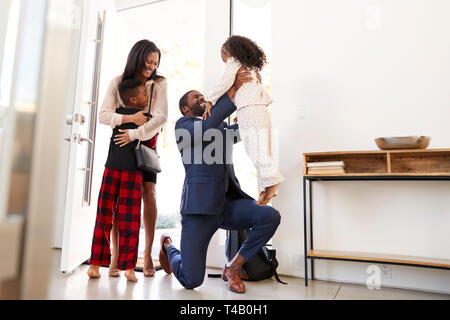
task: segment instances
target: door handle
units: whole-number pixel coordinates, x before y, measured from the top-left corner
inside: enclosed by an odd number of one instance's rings
[[[81,136],[80,134],[76,134],[71,137],[67,137],[63,139],[66,141],[69,142],[78,142],[76,143],[81,144],[83,142],[88,142],[92,144],[93,144],[93,141],[91,139],[82,137]]]
[[[93,141],[91,139],[82,137],[79,137],[79,144],[81,144],[83,142],[88,142],[92,144],[93,144]]]

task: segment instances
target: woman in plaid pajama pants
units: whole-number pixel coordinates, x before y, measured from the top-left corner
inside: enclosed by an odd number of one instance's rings
[[[167,80],[157,72],[161,58],[161,52],[154,43],[148,40],[140,40],[130,50],[124,73],[112,79],[108,88],[99,113],[99,123],[109,126],[113,129],[127,122],[134,123],[140,127],[136,129],[126,130],[116,136],[116,143],[123,146],[135,140],[141,140],[143,144],[150,148],[155,149],[158,135],[168,118]],[[143,218],[145,241],[145,248],[143,254],[144,265],[143,272],[145,277],[152,277],[156,274],[151,254],[153,244],[158,211],[156,200],[156,193],[157,173],[143,172]],[[122,115],[115,111],[124,105],[118,91],[118,86],[121,81],[132,77],[138,79],[149,89],[154,85],[151,114],[151,120],[142,112],[132,115]],[[112,236],[112,261],[110,267],[110,275],[115,277],[119,275],[117,264],[118,231],[116,227],[119,223],[113,223]]]
[[[110,243],[113,221],[118,221],[119,236],[118,251],[118,260],[117,269],[126,270],[125,275],[129,281],[137,282],[134,272],[137,263],[140,225],[141,217],[140,217],[143,188],[143,173],[137,169],[136,164],[135,150],[138,140],[122,147],[115,143],[116,136],[121,130],[137,128],[135,123],[125,123],[115,128],[112,135],[101,188],[99,195],[96,222],[92,243],[90,263],[88,274],[89,278],[100,278],[99,266],[104,265],[110,266],[111,260],[111,248]],[[142,110],[148,102],[148,95],[145,87],[138,79],[124,79],[119,86],[119,93],[126,106],[118,109],[117,112],[124,115],[132,115]]]

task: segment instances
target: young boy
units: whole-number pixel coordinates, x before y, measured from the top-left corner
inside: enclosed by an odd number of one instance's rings
[[[96,223],[94,231],[91,251],[90,266],[87,273],[90,278],[100,278],[99,265],[110,265],[111,261],[110,239],[113,220],[118,221],[119,235],[118,258],[117,269],[125,271],[126,278],[130,281],[138,282],[134,272],[137,260],[140,223],[140,217],[143,179],[142,172],[138,170],[136,165],[135,148],[138,142],[137,140],[125,146],[121,147],[115,143],[114,138],[121,129],[134,129],[138,127],[133,123],[125,123],[115,128],[112,135],[106,164],[98,200]],[[125,106],[116,110],[118,114],[131,115],[143,110],[148,102],[148,95],[144,86],[138,79],[126,79],[119,84],[119,94]]]

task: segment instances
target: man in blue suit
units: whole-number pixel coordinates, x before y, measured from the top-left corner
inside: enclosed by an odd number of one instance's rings
[[[205,120],[201,119],[206,107],[204,96],[197,91],[190,91],[181,98],[179,107],[183,117],[178,120],[175,127],[178,145],[186,172],[181,201],[181,252],[173,246],[169,235],[162,235],[161,239],[160,262],[164,270],[169,274],[173,272],[176,277],[185,288],[192,289],[201,285],[205,278],[207,248],[212,237],[218,229],[233,230],[251,229],[237,255],[224,267],[222,279],[228,282],[229,289],[234,292],[245,293],[245,286],[241,277],[242,265],[256,254],[274,234],[280,222],[280,212],[269,206],[258,206],[255,200],[242,191],[235,175],[232,159],[233,144],[239,141],[238,124],[229,126],[225,121],[236,109],[231,99],[242,84],[250,80],[248,72],[239,73],[232,88],[218,100],[211,112],[211,116]]]

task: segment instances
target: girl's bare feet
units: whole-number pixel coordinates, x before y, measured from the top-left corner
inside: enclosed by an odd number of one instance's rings
[[[101,276],[99,270],[99,266],[94,265],[90,265],[88,270],[87,273],[89,277],[89,278],[93,279],[102,277]]]
[[[118,254],[116,250],[112,250],[111,263],[110,262],[109,272],[109,276],[112,277],[120,277],[120,273],[117,267],[118,265]]]
[[[145,277],[153,277],[155,274],[155,269],[153,263],[153,261],[151,255],[151,250],[146,249],[144,252],[144,268],[143,272]]]
[[[266,195],[266,191],[263,191],[260,195],[260,196],[257,202],[257,205],[262,206],[266,205],[263,203],[265,203]]]
[[[126,277],[128,281],[133,282],[138,282],[138,280],[135,274],[134,269],[130,269],[125,271],[125,277]]]
[[[266,191],[266,195],[265,202],[264,201],[263,205],[267,205],[271,200],[272,198],[276,196],[276,193],[279,186],[279,184],[277,184],[266,188],[265,193]]]

